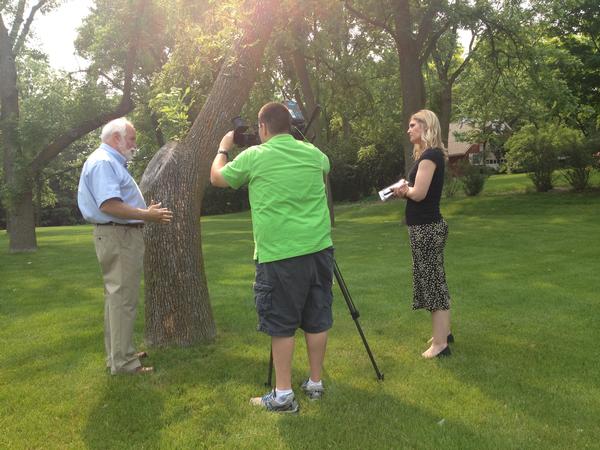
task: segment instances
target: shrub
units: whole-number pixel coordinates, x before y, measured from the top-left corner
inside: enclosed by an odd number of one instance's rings
[[[464,191],[467,196],[475,196],[482,192],[486,180],[488,176],[488,174],[485,166],[476,166],[471,164],[467,161],[464,161],[461,165],[461,171],[462,175],[461,179]]]
[[[589,185],[589,180],[592,167],[595,162],[593,152],[595,145],[590,142],[584,143],[579,143],[575,142],[564,150],[565,161],[567,168],[562,174],[575,191],[584,191]]]
[[[505,146],[507,150],[507,164],[512,169],[522,168],[528,172],[538,192],[545,192],[553,188],[553,173],[559,166],[559,154],[562,148],[580,140],[580,133],[567,127],[550,124],[538,128],[531,124],[523,127],[508,140]]]
[[[403,153],[401,149],[376,145],[370,145],[360,148],[357,154],[357,168],[363,190],[363,194],[367,195],[397,181],[400,177],[403,171]]]
[[[330,181],[332,196],[335,201],[358,201],[363,195],[364,190],[362,183],[357,167],[342,160],[330,160],[331,164]]]
[[[461,186],[461,180],[459,175],[453,171],[451,167],[447,167],[447,170],[445,171],[444,180],[443,193],[444,197],[449,198],[453,197]]]
[[[44,208],[40,211],[39,224],[41,226],[65,226],[85,223],[77,207],[77,206],[64,205],[58,206],[48,208]]]
[[[584,190],[590,185],[590,174],[594,160],[592,153],[585,145],[575,144],[565,152],[567,167],[563,175],[567,181],[575,191],[579,192]]]
[[[248,191],[246,186],[236,190],[232,189],[223,189],[208,185],[205,192],[202,204],[201,215],[213,215],[237,212],[249,209]]]

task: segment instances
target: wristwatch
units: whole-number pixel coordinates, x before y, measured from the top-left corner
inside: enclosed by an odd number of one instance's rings
[[[229,160],[229,156],[227,151],[219,149],[217,153],[218,154],[223,154],[225,155],[227,160]]]

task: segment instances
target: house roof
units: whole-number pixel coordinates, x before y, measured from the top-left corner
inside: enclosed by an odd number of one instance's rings
[[[450,123],[448,141],[448,148],[447,148],[449,157],[465,155],[474,145],[478,145],[478,143],[468,142],[458,142],[455,136],[454,132],[462,133],[473,130],[473,127],[465,123]]]

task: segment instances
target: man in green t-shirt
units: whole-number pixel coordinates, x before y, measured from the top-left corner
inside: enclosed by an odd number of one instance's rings
[[[262,144],[248,148],[228,163],[228,154],[233,146],[233,132],[227,133],[222,139],[211,169],[211,182],[214,186],[238,188],[248,184],[255,246],[256,275],[254,289],[259,330],[271,335],[273,359],[276,377],[276,389],[263,396],[251,399],[251,403],[262,406],[271,411],[296,413],[299,408],[292,389],[291,371],[295,332],[299,327],[305,332],[310,368],[310,377],[300,386],[310,399],[319,399],[324,392],[321,375],[327,340],[327,332],[332,325],[332,299],[333,253],[330,222],[324,179],[330,168],[328,157],[312,144],[294,139],[291,135],[291,117],[287,108],[281,103],[268,103],[262,107],[258,115],[259,135]]]

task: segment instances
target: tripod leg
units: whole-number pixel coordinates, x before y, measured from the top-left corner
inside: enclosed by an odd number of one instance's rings
[[[351,315],[354,321],[371,362],[376,373],[377,379],[381,381],[384,380],[384,375],[380,372],[362,329],[358,320],[360,315],[353,302],[348,289],[335,259],[334,260],[334,274],[342,292]]]
[[[265,386],[272,387],[272,383],[273,363],[273,356],[272,347],[271,345],[269,364],[268,373],[267,382],[266,380]]]

